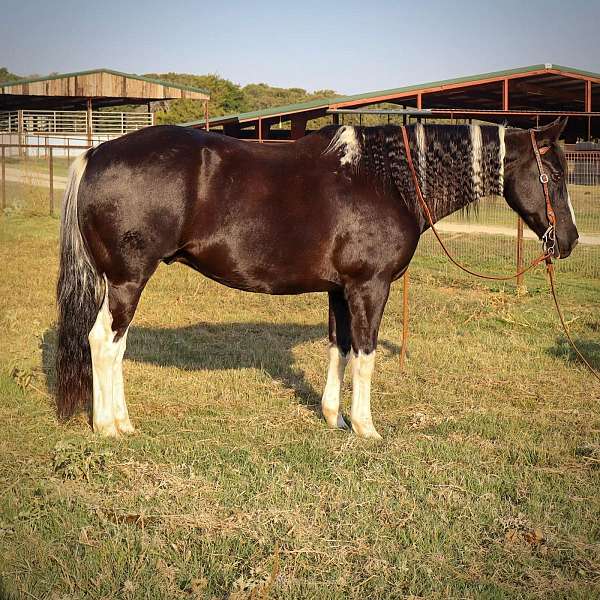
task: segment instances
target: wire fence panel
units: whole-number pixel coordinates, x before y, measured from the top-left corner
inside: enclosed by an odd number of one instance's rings
[[[506,264],[505,274],[516,272],[517,238],[517,217],[501,197],[490,197],[481,201],[476,209],[465,213],[456,213],[440,221],[438,228],[442,238],[451,252],[466,265],[481,269],[487,267],[496,269],[499,262]],[[570,151],[565,153],[569,165],[568,188],[576,219],[580,238],[579,244],[568,259],[556,263],[558,271],[569,272],[588,277],[600,278],[600,152],[586,151]],[[418,255],[439,266],[442,271],[457,270],[447,260],[432,233],[428,231],[422,238],[417,251]],[[541,246],[535,235],[525,226],[523,246],[524,265],[528,264],[541,254]]]

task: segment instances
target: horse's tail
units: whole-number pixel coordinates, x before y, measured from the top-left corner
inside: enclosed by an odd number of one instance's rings
[[[57,287],[58,322],[58,345],[56,359],[57,385],[57,411],[60,418],[67,419],[80,407],[86,407],[90,405],[92,394],[92,372],[91,357],[88,336],[100,309],[103,292],[103,280],[93,264],[80,231],[78,216],[78,192],[80,182],[87,166],[89,150],[75,159],[72,165],[62,207],[60,239],[60,263]]]

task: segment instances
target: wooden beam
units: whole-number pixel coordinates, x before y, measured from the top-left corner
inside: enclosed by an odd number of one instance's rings
[[[544,88],[525,81],[516,81],[510,86],[513,91],[521,92],[525,94],[539,97],[552,98],[566,102],[581,102],[581,99],[575,94],[570,94],[562,90]]]
[[[298,139],[304,136],[307,124],[308,116],[304,114],[298,114],[291,119],[291,139],[294,140]]]
[[[591,80],[586,80],[585,85],[585,111],[588,112],[592,112],[592,84]]]
[[[509,82],[507,78],[506,77],[503,81],[503,110],[508,112],[509,108]]]

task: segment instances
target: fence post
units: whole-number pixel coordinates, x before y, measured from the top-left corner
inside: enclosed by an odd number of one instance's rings
[[[524,253],[523,230],[523,222],[520,216],[517,219],[517,234],[516,257],[516,267],[518,273],[523,270],[523,257]],[[520,291],[523,287],[524,276],[525,275],[521,274],[517,276],[516,284],[517,286],[517,291]]]
[[[49,166],[49,208],[50,216],[53,216],[54,212],[54,193],[53,170],[53,150],[51,144],[48,148]]]
[[[400,361],[399,367],[401,371],[404,369],[405,361],[407,353],[407,347],[409,331],[409,308],[408,304],[409,292],[409,272],[407,267],[403,277],[403,319],[402,342],[399,363]]]
[[[2,210],[4,211],[6,207],[6,187],[5,164],[5,152],[6,148],[2,145],[1,152],[1,160],[2,192]]]

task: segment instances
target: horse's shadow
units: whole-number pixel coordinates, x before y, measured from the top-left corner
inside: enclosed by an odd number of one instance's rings
[[[320,402],[320,391],[315,389],[307,380],[304,373],[294,357],[294,348],[304,343],[323,342],[318,344],[325,358],[326,336],[326,324],[312,325],[288,323],[237,322],[233,323],[203,323],[177,328],[161,328],[132,326],[128,334],[125,358],[138,362],[174,367],[184,370],[216,370],[254,368],[263,370],[293,392],[299,402],[315,410]],[[52,328],[45,332],[42,346],[43,368],[49,389],[55,393],[55,366],[56,330]],[[391,342],[380,340],[380,345],[392,352],[398,352],[398,347]],[[326,372],[322,378],[324,385]]]
[[[595,370],[600,370],[600,343],[588,340],[580,339],[574,339],[575,344],[588,362]],[[555,345],[548,349],[547,352],[551,356],[563,359],[569,362],[580,363],[580,359],[567,340],[564,336],[558,336],[555,341]]]

